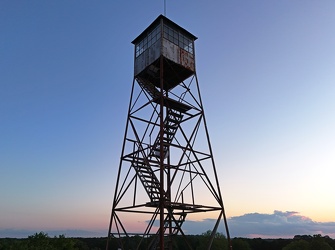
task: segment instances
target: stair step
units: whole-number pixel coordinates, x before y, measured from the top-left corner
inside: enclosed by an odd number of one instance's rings
[[[152,170],[145,168],[139,168],[138,171],[142,173],[151,174],[152,176]]]
[[[175,131],[168,130],[164,130],[164,134],[169,135],[171,136],[175,134]]]
[[[175,117],[182,118],[183,115],[179,113],[173,112],[175,111],[170,110],[169,114]]]
[[[168,123],[170,123],[179,124],[180,122],[180,120],[178,119],[174,119],[170,117],[167,119]]]
[[[167,142],[170,143],[171,141],[171,139],[169,138],[163,137],[163,142]]]
[[[149,184],[148,187],[157,188],[159,187],[159,182],[152,180],[154,181],[148,180],[146,180],[146,183],[151,184],[150,186]],[[157,184],[156,185],[152,185],[153,184]]]
[[[139,170],[138,172],[142,174],[144,176],[153,177],[153,176],[152,172],[151,172],[147,170]]]
[[[155,194],[160,194],[160,192],[158,191],[150,191],[150,193]]]
[[[165,124],[165,126],[163,126],[167,129],[171,129],[176,130],[178,129],[178,126],[177,125]]]

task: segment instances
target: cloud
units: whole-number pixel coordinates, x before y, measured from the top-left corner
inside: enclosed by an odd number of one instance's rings
[[[292,211],[288,211],[284,212],[280,211],[274,211],[273,214],[250,213],[229,218],[228,222],[230,231],[233,237],[246,237],[277,238],[281,237],[284,238],[291,238],[295,235],[313,235],[315,234],[328,235],[333,238],[335,237],[335,222],[316,222],[305,216],[301,216],[298,212]]]
[[[235,216],[228,219],[228,225],[231,237],[264,238],[292,238],[296,235],[312,235],[316,234],[327,235],[335,239],[335,222],[316,222],[307,217],[300,215],[299,212],[289,211],[284,212],[275,210],[272,214],[250,213],[239,216]],[[192,234],[200,234],[208,230],[213,228],[213,226],[216,221],[215,219],[206,219],[199,221],[186,221],[183,226],[183,230],[187,233]],[[226,233],[222,222],[218,230],[224,234]]]

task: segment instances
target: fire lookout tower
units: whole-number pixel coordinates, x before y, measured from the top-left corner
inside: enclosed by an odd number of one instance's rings
[[[197,38],[189,32],[161,14],[132,42],[135,46],[134,57],[134,75],[131,93],[126,126],[116,184],[109,228],[107,249],[111,248],[111,238],[118,238],[119,249],[174,249],[177,240],[182,241],[185,249],[194,249],[188,239],[187,232],[188,221],[193,221],[205,218],[212,218],[212,234],[206,242],[209,250],[222,218],[229,243],[230,238],[217,174],[208,132],[195,67],[195,53],[194,42]]]

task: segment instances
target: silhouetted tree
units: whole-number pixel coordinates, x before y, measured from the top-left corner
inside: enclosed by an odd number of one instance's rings
[[[213,240],[211,248],[211,250],[227,250],[228,248],[228,242],[225,236],[221,233],[216,233]],[[199,244],[197,248],[195,249],[199,250],[208,249],[208,247],[212,233],[212,231],[210,229],[203,233],[203,234],[198,236],[199,238]]]
[[[316,234],[318,235],[313,235],[313,238],[310,244],[310,250],[333,250],[333,249],[325,240],[320,234]]]
[[[233,250],[251,250],[251,248],[248,242],[241,238],[234,238],[232,241],[232,246]]]
[[[294,241],[290,243],[282,249],[285,250],[309,250],[309,243],[305,240],[301,240],[303,239],[295,241]]]

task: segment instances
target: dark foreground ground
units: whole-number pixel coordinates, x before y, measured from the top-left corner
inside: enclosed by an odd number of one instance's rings
[[[49,237],[47,233],[40,232],[23,239],[7,238],[0,238],[0,250],[105,250],[107,241],[106,237],[98,238],[67,238],[63,235],[56,237]],[[232,238],[232,244],[233,250],[335,250],[335,240],[327,236],[315,235],[298,235],[291,239],[266,239],[256,238],[252,239],[246,238]],[[207,233],[200,235],[191,235],[187,236],[191,248],[195,250],[201,250],[206,249],[207,243],[209,238]],[[228,250],[228,243],[226,238],[222,235],[218,234],[215,238],[212,245],[212,250]],[[124,241],[124,249],[135,249],[141,239],[140,237],[131,237]],[[178,250],[185,250],[189,249],[185,244],[185,240],[181,237],[177,237],[174,242],[173,249]],[[116,239],[112,239],[109,245],[111,250],[118,250],[118,243]],[[142,241],[140,249],[147,249],[150,243],[148,239],[147,243]]]

